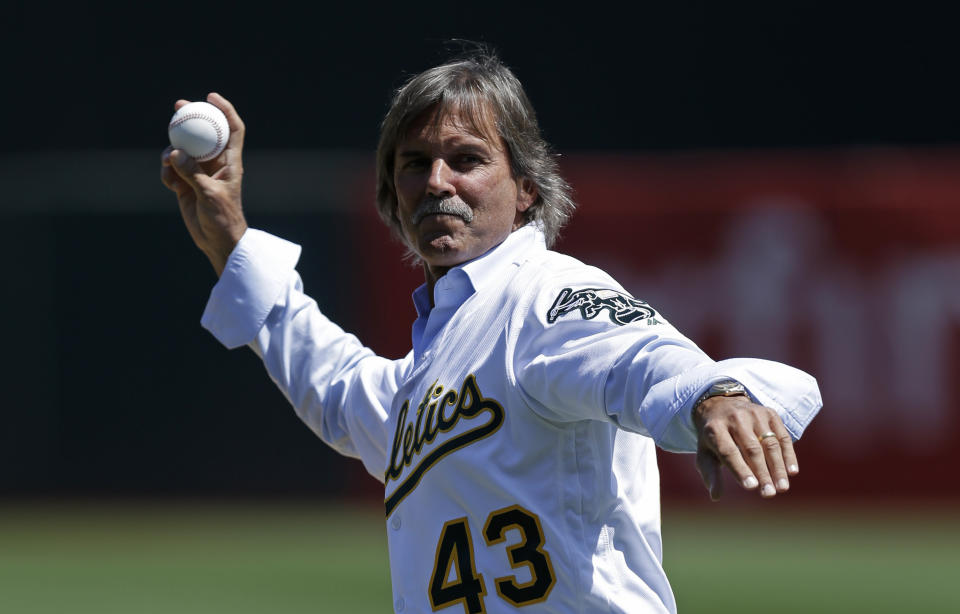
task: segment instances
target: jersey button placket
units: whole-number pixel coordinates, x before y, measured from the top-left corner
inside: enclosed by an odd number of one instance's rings
[[[401,596],[396,599],[395,604],[395,608],[396,612],[400,612],[404,610],[405,606],[405,602],[403,597]]]

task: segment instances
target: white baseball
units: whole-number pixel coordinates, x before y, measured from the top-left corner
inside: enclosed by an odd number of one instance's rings
[[[169,140],[174,147],[182,150],[198,161],[207,161],[213,159],[223,151],[229,139],[229,127],[227,119],[220,109],[208,102],[191,102],[178,109],[171,119],[168,129]]]

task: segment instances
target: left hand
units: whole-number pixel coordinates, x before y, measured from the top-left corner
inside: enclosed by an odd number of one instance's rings
[[[791,436],[775,411],[752,402],[748,396],[717,396],[706,399],[695,410],[693,418],[698,434],[697,468],[714,501],[722,494],[721,465],[726,465],[746,490],[757,489],[762,497],[770,498],[789,489],[789,476],[796,475],[799,470]],[[771,432],[776,436],[759,437]]]

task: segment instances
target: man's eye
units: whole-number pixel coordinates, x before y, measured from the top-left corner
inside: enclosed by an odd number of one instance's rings
[[[411,159],[404,163],[403,168],[407,170],[418,170],[426,167],[428,163],[426,159],[419,158]]]

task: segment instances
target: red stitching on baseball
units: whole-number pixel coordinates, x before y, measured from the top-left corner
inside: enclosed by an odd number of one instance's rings
[[[201,119],[208,120],[214,127],[216,134],[216,144],[209,152],[201,156],[197,156],[198,160],[203,161],[202,159],[210,156],[212,152],[220,149],[223,141],[223,132],[218,122],[212,117],[206,114],[195,112],[191,112],[185,114],[171,123],[168,129],[178,127],[185,122],[192,119]]]

